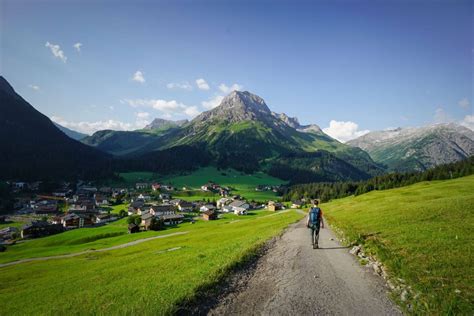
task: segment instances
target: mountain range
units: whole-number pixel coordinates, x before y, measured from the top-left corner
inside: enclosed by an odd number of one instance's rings
[[[130,131],[103,130],[85,138],[52,122],[17,94],[4,78],[0,76],[0,175],[4,178],[105,177],[119,171],[151,171],[161,173],[174,173],[193,170],[202,166],[213,165],[219,168],[232,168],[245,172],[262,171],[293,183],[354,180],[361,180],[393,170],[400,171],[423,170],[439,164],[463,159],[474,153],[473,131],[457,125],[436,125],[423,128],[401,129],[371,133],[344,144],[327,135],[316,125],[301,125],[297,118],[271,111],[262,98],[249,92],[233,91],[223,99],[219,106],[200,114],[192,120],[175,121],[156,119],[142,130]]]
[[[354,146],[362,149],[369,153],[372,158],[377,162],[386,166],[390,171],[422,171],[438,165],[458,161],[474,155],[474,132],[466,127],[453,123],[447,124],[438,124],[415,128],[400,128],[389,130],[372,132],[346,143],[349,145]]]

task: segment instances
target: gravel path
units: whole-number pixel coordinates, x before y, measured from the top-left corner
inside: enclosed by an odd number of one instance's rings
[[[86,254],[91,253],[103,252],[113,250],[120,249],[136,245],[145,242],[157,239],[170,237],[180,235],[186,234],[189,232],[179,232],[175,233],[140,239],[131,242],[110,247],[95,250],[88,250],[69,254],[53,256],[32,258],[23,259],[2,264],[0,264],[0,268],[19,264],[29,262],[39,261],[43,261],[55,259],[69,258]]]
[[[313,250],[310,243],[310,235],[303,220],[288,229],[284,235],[270,246],[268,250],[258,261],[253,269],[239,272],[235,279],[238,284],[230,285],[234,290],[225,296],[208,314],[213,315],[401,315],[400,311],[388,298],[382,278],[375,276],[372,270],[361,266],[353,256],[349,254],[349,250],[339,244],[329,229],[321,229],[320,236],[320,249]]]

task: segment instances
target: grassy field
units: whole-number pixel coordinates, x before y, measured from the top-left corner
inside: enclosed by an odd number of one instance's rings
[[[267,239],[280,233],[289,224],[300,219],[304,216],[294,211],[276,213],[260,211],[239,217],[229,214],[218,220],[209,222],[199,221],[195,224],[185,223],[176,228],[163,231],[106,237],[94,241],[93,236],[99,236],[105,232],[123,231],[125,226],[123,222],[118,222],[110,227],[77,230],[11,247],[0,256],[4,262],[33,256],[75,252],[86,249],[105,247],[119,243],[123,243],[137,237],[144,238],[154,234],[167,234],[180,231],[189,233],[162,239],[157,239],[126,248],[99,253],[88,254],[70,258],[26,263],[0,268],[0,315],[48,314],[140,314],[145,315],[168,314],[174,312],[180,303],[192,299],[200,288],[211,285],[220,279],[230,268],[250,255]]]
[[[436,314],[450,315],[455,314],[472,315],[474,311],[474,243],[473,239],[474,223],[474,175],[468,177],[445,181],[422,182],[411,186],[385,191],[376,191],[356,197],[349,197],[321,205],[328,220],[343,231],[352,240],[363,244],[368,251],[376,255],[388,268],[391,274],[403,279],[420,296],[408,299],[413,305],[412,314]]]
[[[178,188],[187,187],[194,189],[199,189],[201,185],[205,184],[210,181],[213,181],[218,184],[224,186],[228,186],[235,189],[231,193],[241,195],[250,200],[268,200],[277,198],[275,193],[270,191],[258,192],[254,190],[257,185],[278,185],[286,183],[285,181],[270,176],[262,172],[251,174],[252,175],[243,174],[232,169],[220,171],[213,167],[208,167],[206,168],[202,168],[188,175],[174,176],[160,178],[160,181],[164,183],[169,183]],[[207,194],[202,197],[208,198]]]

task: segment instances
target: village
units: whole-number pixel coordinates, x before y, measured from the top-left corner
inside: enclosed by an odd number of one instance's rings
[[[261,202],[249,201],[239,195],[232,195],[232,188],[226,187],[210,181],[202,185],[199,189],[202,193],[213,193],[218,199],[199,199],[193,200],[174,197],[180,190],[168,184],[143,182],[136,182],[133,187],[121,188],[107,186],[97,187],[92,184],[80,181],[74,184],[64,182],[46,195],[40,183],[14,182],[9,183],[15,195],[15,203],[11,214],[0,216],[0,223],[3,227],[0,231],[0,251],[4,251],[7,245],[11,245],[22,240],[45,237],[74,229],[99,227],[126,217],[128,225],[128,233],[136,233],[149,230],[161,230],[167,227],[172,227],[187,221],[193,223],[198,220],[208,221],[220,219],[221,214],[230,213],[240,216],[245,216],[251,210],[265,209],[269,211],[276,211],[285,209],[285,207],[300,208],[304,205],[304,201],[295,201],[285,206],[282,202],[270,201]],[[258,186],[254,190],[275,190],[273,186]],[[22,225],[15,225],[9,226],[8,223],[22,223]]]

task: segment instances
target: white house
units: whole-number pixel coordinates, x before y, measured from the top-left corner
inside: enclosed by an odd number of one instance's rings
[[[243,210],[247,211],[250,207],[250,206],[246,201],[236,200],[229,204],[233,211],[238,210]]]
[[[247,210],[243,208],[238,207],[234,207],[234,211],[233,211],[235,215],[245,215],[247,214]]]
[[[220,199],[215,203],[217,204],[217,208],[221,208],[226,205],[232,200],[228,198],[226,198],[225,197]]]
[[[217,210],[216,209],[216,207],[214,205],[210,204],[207,204],[200,207],[200,212],[204,212]]]

